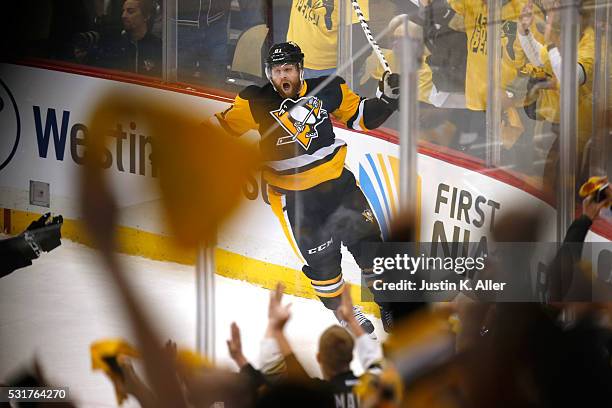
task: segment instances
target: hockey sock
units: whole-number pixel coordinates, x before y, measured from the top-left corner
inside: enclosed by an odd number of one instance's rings
[[[307,266],[303,266],[303,271],[307,277],[311,279],[311,284],[315,292],[326,308],[334,310],[340,305],[340,297],[344,289],[345,284],[342,275],[341,271],[339,271],[331,278],[322,280],[321,277],[325,275]]]

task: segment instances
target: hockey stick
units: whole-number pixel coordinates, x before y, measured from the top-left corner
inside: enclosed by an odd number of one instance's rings
[[[387,61],[383,53],[372,34],[368,24],[365,20],[363,13],[359,5],[357,0],[351,0],[351,2],[359,20],[360,24],[367,39],[367,40],[373,49],[379,61],[383,67],[385,71],[391,73],[391,70]]]

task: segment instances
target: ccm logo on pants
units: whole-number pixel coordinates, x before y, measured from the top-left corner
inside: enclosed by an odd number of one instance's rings
[[[333,242],[333,238],[330,239],[330,240],[325,243],[322,244],[317,247],[313,248],[308,250],[308,254],[314,254],[318,252],[320,252],[331,246]]]

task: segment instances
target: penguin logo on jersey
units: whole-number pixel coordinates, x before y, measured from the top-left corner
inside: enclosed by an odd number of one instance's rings
[[[281,145],[298,142],[306,151],[311,144],[312,140],[318,136],[317,126],[323,122],[327,117],[327,111],[322,108],[322,101],[315,97],[302,97],[296,101],[289,98],[284,100],[278,110],[269,112],[289,135],[278,139],[277,145]]]

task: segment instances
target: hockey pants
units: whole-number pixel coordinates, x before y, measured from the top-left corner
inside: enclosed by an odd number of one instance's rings
[[[346,167],[339,178],[325,182],[307,190],[277,192],[272,187],[268,187],[268,197],[271,205],[280,222],[287,237],[296,253],[305,263],[302,269],[305,275],[311,280],[311,284],[316,294],[327,308],[334,310],[339,306],[341,294],[345,286],[341,268],[341,244],[345,245],[356,261],[367,281],[372,269],[372,256],[368,254],[372,251],[362,251],[362,244],[369,242],[381,242],[381,234],[379,226],[365,197],[358,185],[353,174]]]

